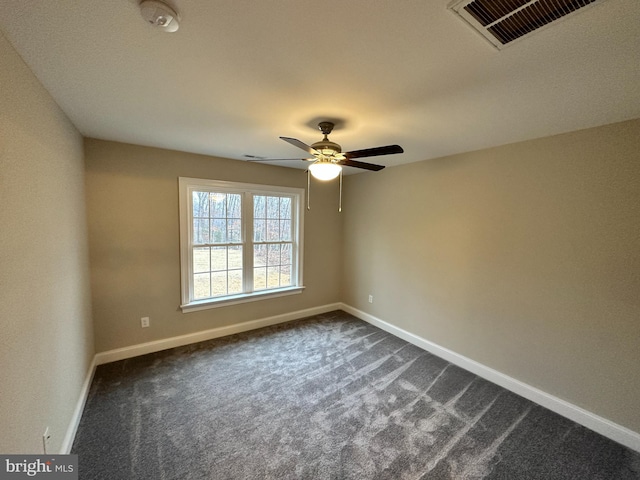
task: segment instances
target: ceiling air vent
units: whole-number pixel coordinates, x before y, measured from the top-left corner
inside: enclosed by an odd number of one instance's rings
[[[500,50],[515,40],[527,36],[533,32],[562,18],[571,15],[588,6],[600,3],[606,0],[455,0],[448,8],[454,12],[480,33]]]

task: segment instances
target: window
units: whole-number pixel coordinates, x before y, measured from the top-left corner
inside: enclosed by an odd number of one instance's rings
[[[296,294],[302,292],[302,250],[303,212],[302,205],[303,189],[184,178],[179,178],[182,311],[203,309],[283,295]]]

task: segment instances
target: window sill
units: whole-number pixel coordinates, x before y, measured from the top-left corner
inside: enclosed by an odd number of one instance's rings
[[[182,312],[186,313],[208,309],[228,306],[256,301],[303,293],[305,286],[297,286],[295,287],[290,287],[273,290],[262,291],[249,294],[241,294],[223,298],[194,301],[188,304],[180,305]]]

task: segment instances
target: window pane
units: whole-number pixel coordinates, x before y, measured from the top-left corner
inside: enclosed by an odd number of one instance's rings
[[[228,294],[237,294],[242,293],[243,284],[242,275],[242,270],[230,270],[228,277]]]
[[[268,245],[267,254],[267,265],[271,266],[272,265],[280,265],[280,244],[277,245]]]
[[[237,194],[227,194],[227,218],[241,218],[241,195]]]
[[[266,218],[266,196],[254,196],[254,218],[258,218],[262,219]]]
[[[215,219],[211,221],[211,243],[227,243],[227,221],[224,219]]]
[[[281,247],[281,265],[291,265],[292,263],[292,248],[291,244],[283,244]]]
[[[242,250],[242,246],[235,246],[231,247],[228,247],[228,269],[242,269],[243,265]]]
[[[280,241],[280,237],[279,220],[267,220],[267,241],[271,242]]]
[[[221,271],[227,269],[227,247],[212,247],[211,258],[211,271]]]
[[[219,296],[227,294],[227,274],[226,270],[221,272],[214,272],[211,274],[212,288],[212,296]]]
[[[254,268],[254,290],[261,290],[266,288],[266,268],[265,267],[261,268]]]
[[[280,273],[280,280],[281,286],[289,286],[292,284],[291,279],[291,266],[289,265],[283,265],[285,266],[281,266]]]
[[[201,299],[210,297],[210,273],[204,273],[200,274],[194,274],[194,299]]]
[[[241,219],[229,219],[227,222],[228,231],[227,238],[227,243],[240,243],[242,238],[241,233]]]
[[[289,241],[292,239],[291,236],[291,229],[292,227],[291,220],[282,220],[280,223],[280,240],[283,241]]]
[[[211,193],[210,197],[211,199],[211,216],[217,218],[226,218],[226,199],[227,195],[222,193]]]
[[[267,267],[267,288],[275,288],[280,286],[280,269],[279,265],[274,267]]]
[[[209,192],[192,192],[193,217],[205,217],[205,218],[209,216]]]
[[[280,200],[280,218],[283,219],[291,219],[291,198],[283,197]]]
[[[279,217],[279,197],[267,197],[267,218],[276,219]]]
[[[194,244],[209,244],[209,219],[193,219],[193,240]]]
[[[201,247],[199,248],[194,248],[193,253],[193,272],[195,273],[210,272],[210,251],[209,247]]]
[[[254,267],[261,267],[266,266],[266,253],[267,249],[266,245],[254,245]]]
[[[266,241],[266,227],[265,220],[254,220],[254,242],[261,242]]]

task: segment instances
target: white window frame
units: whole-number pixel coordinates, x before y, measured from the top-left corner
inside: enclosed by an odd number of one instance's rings
[[[181,260],[181,308],[184,313],[188,312],[231,305],[300,293],[304,290],[303,275],[304,189],[298,188],[243,183],[184,177],[179,177],[180,256]],[[193,219],[192,196],[193,191],[207,191],[225,193],[242,194],[243,282],[245,293],[195,300],[193,293]],[[253,291],[253,205],[253,195],[281,196],[285,195],[291,198],[292,214],[292,286]]]

